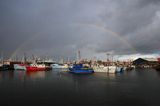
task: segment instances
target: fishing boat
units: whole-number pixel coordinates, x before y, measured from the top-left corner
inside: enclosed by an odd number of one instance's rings
[[[66,64],[62,64],[54,63],[56,64],[51,64],[52,69],[67,69],[68,67],[68,65]]]
[[[116,73],[120,73],[124,71],[124,68],[120,66],[119,65],[116,69]]]
[[[3,68],[3,64],[0,64],[0,72]]]
[[[124,71],[131,71],[135,68],[133,66],[129,66],[125,68]]]
[[[108,70],[108,68],[103,65],[99,65],[97,66],[93,66],[94,71],[97,72],[107,72]]]
[[[157,71],[160,71],[160,65],[158,65],[155,67],[153,68]]]
[[[157,65],[153,67],[156,71],[160,71],[160,58],[157,58],[158,62],[158,64]]]
[[[117,67],[115,66],[104,66],[103,70],[106,70],[104,71],[110,74],[113,74],[117,72]]]
[[[31,64],[27,66],[26,65],[26,70],[29,71],[47,71],[51,69],[50,67],[45,65],[46,64]]]
[[[94,72],[93,68],[91,68],[83,66],[83,64],[75,64],[70,68],[69,69],[70,71],[69,72],[77,74],[89,74],[94,73]]]
[[[14,69],[17,70],[24,70],[25,71],[26,70],[26,66],[28,65],[25,64],[14,64]]]
[[[108,68],[107,74],[108,73],[112,74],[117,73],[117,67],[115,66],[107,66]]]
[[[104,66],[102,65],[100,66],[95,66],[92,68],[96,71],[94,72],[105,72],[111,74],[123,72],[123,68],[118,66],[112,65],[108,66]]]
[[[9,66],[11,65],[6,64],[2,64],[4,65],[0,66],[0,71],[6,71],[11,70],[13,69]]]

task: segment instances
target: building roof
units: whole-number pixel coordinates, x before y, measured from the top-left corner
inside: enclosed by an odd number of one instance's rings
[[[151,63],[158,63],[158,59],[156,58],[139,58],[135,60],[134,59],[133,64],[137,65],[148,64],[148,62]]]
[[[156,58],[139,58],[133,61],[142,60],[155,62],[158,62],[158,59]]]
[[[156,58],[141,58],[148,61],[153,61],[157,62],[159,60]]]

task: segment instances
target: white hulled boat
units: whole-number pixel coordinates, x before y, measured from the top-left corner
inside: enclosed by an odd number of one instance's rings
[[[26,70],[26,65],[24,64],[14,64],[14,69],[17,70]]]
[[[65,69],[69,68],[68,64],[62,64],[54,63],[56,64],[51,64],[52,69],[56,69],[60,68],[61,69]]]

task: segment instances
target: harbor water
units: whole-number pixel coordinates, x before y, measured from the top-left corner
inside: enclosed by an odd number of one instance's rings
[[[89,106],[122,106],[120,105],[129,106],[160,106],[160,73],[152,69],[138,69],[118,74],[96,73],[84,75],[78,75],[67,72],[65,70],[55,69],[56,70],[48,71],[31,72],[21,71],[0,71],[0,106],[10,105],[25,106],[29,106],[33,105],[34,106],[38,105],[49,106]]]

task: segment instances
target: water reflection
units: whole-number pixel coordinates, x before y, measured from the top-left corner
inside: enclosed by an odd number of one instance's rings
[[[70,70],[66,69],[58,69],[54,68],[56,69],[52,69],[52,71],[57,72],[68,72]]]
[[[159,79],[160,77],[160,71],[156,71],[156,75],[157,75]]]
[[[27,78],[25,77],[32,79],[39,79],[37,78],[41,79],[44,79],[46,75],[46,72],[44,71],[31,72],[27,71],[16,70],[14,71],[0,71],[0,79],[17,79],[23,81]]]
[[[45,73],[47,72],[43,71],[35,71],[37,72],[26,71],[26,74],[27,78],[30,78],[34,80],[35,79],[44,79],[45,77]]]
[[[92,77],[93,79],[93,74],[85,74],[87,75],[76,74],[70,73],[70,77],[73,84],[74,91],[78,93],[79,92],[84,91],[82,90],[87,89],[87,85],[88,86],[93,83],[92,82],[91,80],[93,80]],[[91,82],[88,82],[89,79]]]
[[[160,74],[159,72],[153,71],[143,70],[127,72],[121,74],[117,74],[97,73],[85,75],[78,75],[67,72],[61,70],[43,71],[32,72],[22,71],[15,70],[17,71],[0,71],[0,91],[1,104],[2,106],[7,103],[19,105],[24,105],[24,104],[28,106],[32,105],[31,102],[36,105],[39,103],[46,105],[48,104],[53,105],[75,105],[79,104],[80,105],[92,105],[96,106],[107,105],[111,106],[124,105],[128,105],[132,104],[137,105],[146,105],[150,106],[155,105],[160,105],[159,101],[160,95],[158,94],[160,91],[160,79],[159,81]],[[65,99],[63,98],[65,94]]]
[[[26,72],[21,70],[17,70],[13,72],[15,73],[14,78],[18,78],[18,80],[23,81],[25,80],[26,76]]]
[[[67,71],[69,70],[65,70],[55,69],[56,70],[48,71],[34,71],[36,72],[30,71],[17,70],[11,71],[12,70],[4,71],[0,71],[0,80],[5,79],[13,79],[17,80],[24,81],[27,79],[32,79],[30,80],[38,79],[42,79],[52,77],[51,75],[52,75],[57,78],[57,77],[60,78],[62,77],[62,74],[67,75],[63,73],[68,73]]]
[[[107,77],[110,79],[115,79],[116,75],[117,74],[107,74]],[[119,74],[119,73],[118,72],[118,74]]]
[[[14,77],[14,71],[0,71],[0,79],[13,79]]]

